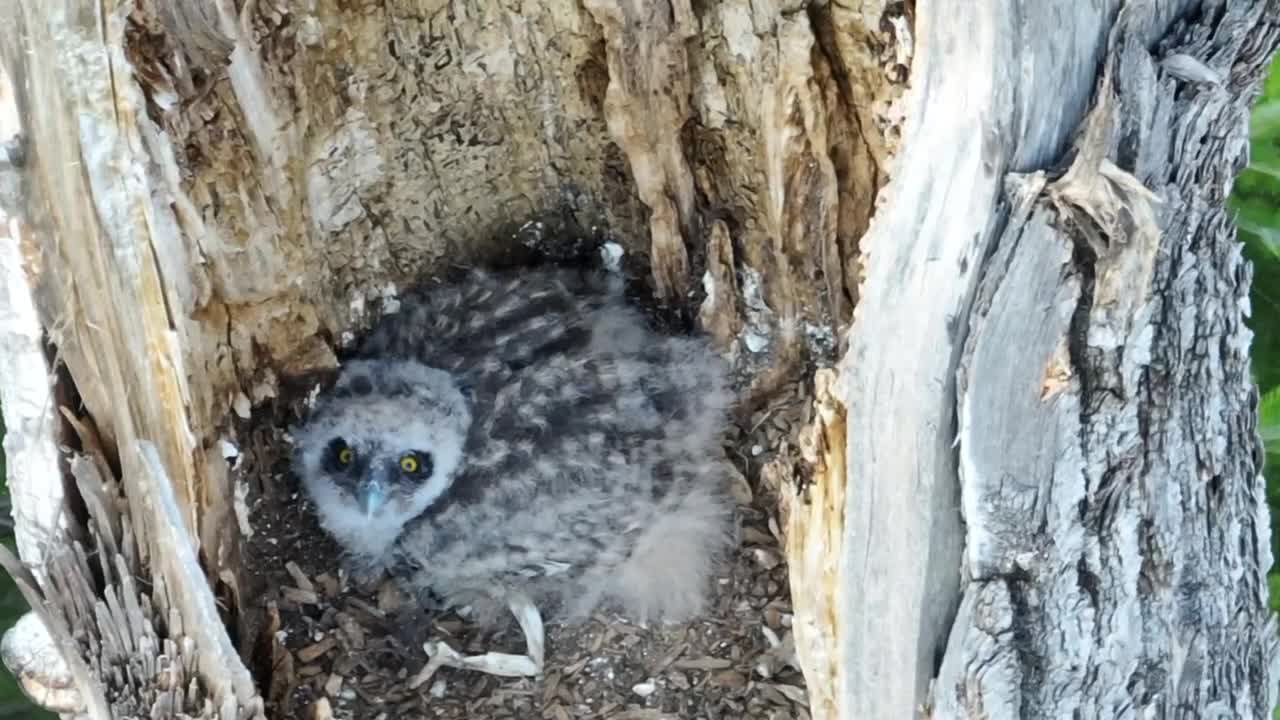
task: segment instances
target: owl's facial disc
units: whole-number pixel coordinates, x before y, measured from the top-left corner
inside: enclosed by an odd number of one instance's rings
[[[438,501],[447,491],[463,461],[463,450],[471,420],[469,404],[449,373],[413,362],[351,361],[331,393],[320,400],[306,424],[295,429],[295,468],[315,503],[322,526],[355,554],[374,559],[386,553],[405,525]]]

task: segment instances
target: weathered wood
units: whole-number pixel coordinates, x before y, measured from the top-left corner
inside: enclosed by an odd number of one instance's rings
[[[1054,11],[1054,3],[967,3],[944,10],[927,2],[917,5],[915,29],[917,44],[900,153],[880,207],[862,244],[866,268],[841,372],[848,415],[848,478],[846,532],[839,575],[842,718],[908,718],[924,704],[959,597],[958,574],[964,547],[956,481],[954,406],[954,373],[963,337],[963,319],[996,223],[996,199],[1005,171],[1041,165],[1056,158],[1087,104],[1106,31],[1117,3],[1077,4]]]
[[[45,354],[43,330],[28,281],[28,263],[35,254],[29,243],[24,249],[18,222],[12,222],[4,209],[0,209],[0,378],[0,403],[6,429],[4,451],[14,520],[15,540],[20,553],[31,563],[35,576],[40,577],[42,561],[51,537],[57,535],[63,503],[62,483],[48,481],[59,476],[57,427],[58,413],[53,398],[51,372]],[[26,160],[21,156],[20,127],[13,101],[13,89],[6,74],[0,68],[0,142],[6,150],[0,162],[0,193],[11,202],[18,199],[22,182],[19,168]]]
[[[262,717],[262,701],[252,695],[242,700],[224,686],[229,669],[238,663],[184,534],[185,530],[166,478],[160,477],[150,484],[160,496],[149,499],[166,522],[152,522],[170,536],[163,540],[174,552],[153,554],[161,567],[146,568],[129,548],[132,526],[129,506],[117,483],[105,479],[101,472],[107,465],[100,457],[80,456],[71,461],[80,496],[85,498],[89,517],[87,541],[91,541],[96,561],[92,567],[84,545],[65,534],[49,549],[43,575],[38,580],[5,548],[0,546],[0,564],[13,576],[66,665],[54,668],[47,660],[14,652],[12,635],[6,635],[6,661],[19,663],[15,669],[29,674],[38,690],[53,684],[59,692],[48,696],[32,693],[32,698],[67,713],[93,720],[127,717],[188,717],[206,720],[248,720]],[[152,472],[163,473],[157,450],[145,442],[136,449]],[[65,686],[68,675],[74,685]]]
[[[955,372],[967,329],[971,296],[1008,211],[1001,195],[1007,172],[1048,168],[1061,157],[1095,90],[1094,67],[1101,67],[1109,28],[1120,22],[1132,36],[1151,43],[1193,3],[1152,3],[1128,6],[1119,20],[1115,3],[1070,6],[986,3],[935,16],[919,6],[916,27],[919,42],[901,155],[881,209],[862,245],[868,263],[843,371],[849,415],[848,533],[842,571],[845,717],[906,717],[926,701],[959,595],[957,567],[969,574],[998,537],[1005,548],[1032,558],[1044,549],[1011,529],[1026,522],[1029,493],[1045,482],[1055,454],[1035,442],[1050,442],[1027,417],[986,412],[977,419],[961,414],[961,453],[967,438],[989,451],[996,468],[984,468],[976,490],[965,481],[964,506],[956,492]],[[1007,412],[1030,391],[1021,378],[1034,367],[1037,393],[1050,359],[1042,338],[1062,330],[1063,317],[1052,314],[1059,278],[1051,274],[998,304],[1000,317],[1016,318],[1016,329],[987,341],[1020,369],[1018,376],[987,369],[984,393]],[[1198,3],[1192,20],[1251,41],[1250,57],[1218,94],[1223,126],[1242,139],[1245,96],[1273,46],[1274,3],[1208,3]],[[940,716],[1013,717],[1019,706],[996,702],[1012,695],[1062,692],[1015,636],[999,635],[1006,662],[1018,657],[1025,675],[997,674],[974,657],[967,671],[1012,694],[968,695],[969,704],[954,703],[955,671],[939,679]],[[1254,693],[1274,676],[1257,662],[1275,655],[1260,634],[1239,627],[1258,683],[1236,689]],[[1252,431],[1224,418],[1218,432],[1233,434],[1236,462],[1251,463]],[[1135,105],[1125,122],[1143,118],[1173,136],[1167,117],[1135,112],[1150,109],[1152,85],[1134,90]],[[1198,206],[1221,208],[1234,158],[1213,158],[1222,177]],[[1011,608],[989,632],[1036,622],[1023,606]],[[1187,178],[1196,177],[1209,155],[1168,159]],[[1110,658],[1075,657],[1080,675],[1095,678]],[[1252,584],[1262,584],[1269,561],[1259,554],[1246,560]],[[989,617],[976,612],[968,593],[956,633]],[[1147,285],[1116,286],[1125,303],[1142,303]],[[1059,606],[1047,611],[1054,623],[1073,624],[1076,607]],[[1127,345],[1142,338],[1123,336],[1113,350],[1134,361],[1144,351]],[[1109,692],[1134,693],[1134,704],[1144,703],[1142,691],[1094,679]],[[1122,593],[1120,578],[1097,578],[1098,593]],[[1097,449],[1094,468],[1114,473],[1116,459]],[[947,661],[968,652],[964,636],[952,638]],[[1048,455],[1009,455],[1021,440]],[[1070,537],[1085,531],[1079,518],[1056,529]],[[1076,201],[1100,214],[1104,197],[1086,196]],[[1248,701],[1237,707],[1260,717],[1265,703]],[[1252,617],[1263,623],[1265,603],[1250,599]],[[1140,400],[1125,393],[1116,402],[1134,412]],[[1225,593],[1239,574],[1219,576],[1215,585]],[[1021,708],[1057,717],[1065,706]],[[1238,413],[1253,412],[1242,395],[1232,401]],[[946,69],[966,67],[966,82],[959,82]],[[1154,510],[1144,508],[1130,517],[1155,521]],[[1064,642],[1049,625],[1042,642]],[[1140,194],[1110,176],[1116,192]],[[1113,226],[1100,232],[1122,244]],[[1047,654],[1043,662],[1066,661],[1063,655]],[[1038,305],[1030,292],[1050,293]],[[1069,509],[1042,498],[1059,514]],[[1065,372],[1084,360],[1067,358]],[[1187,624],[1207,633],[1198,619]],[[1252,487],[1256,476],[1240,475]]]
[[[57,428],[59,418],[52,391],[51,371],[47,363],[42,338],[42,329],[26,279],[25,262],[18,235],[7,230],[0,233],[0,348],[0,376],[6,379],[0,386],[0,406],[3,410],[6,430],[4,449],[7,471],[12,479],[8,484],[8,491],[13,500],[15,539],[20,552],[28,559],[38,576],[48,544],[59,526],[63,509],[62,483],[49,481],[60,476]]]
[[[47,28],[96,28],[97,3],[30,4],[41,22],[8,32],[14,68],[28,68],[21,49],[34,45],[46,62],[23,73],[42,110],[27,131],[39,173],[47,168],[103,167],[83,179],[67,171],[34,181],[51,196],[77,199],[26,221],[39,232],[91,238],[102,221],[141,274],[137,281],[154,309],[131,314],[119,335],[169,348],[172,384],[164,393],[131,393],[149,418],[141,434],[192,438],[158,443],[216,577],[236,551],[223,498],[230,497],[215,448],[232,411],[242,416],[278,392],[278,377],[333,365],[332,346],[370,319],[378,301],[421,272],[490,256],[513,243],[503,227],[548,210],[610,229],[631,254],[646,256],[666,287],[688,252],[689,287],[704,266],[702,226],[727,229],[730,241],[719,244],[722,268],[754,273],[756,302],[770,305],[743,354],[768,365],[771,336],[784,320],[808,329],[831,352],[833,319],[847,315],[856,271],[856,236],[878,186],[893,124],[891,75],[904,59],[877,25],[886,8],[815,8],[812,20],[795,8],[758,11],[745,1],[717,5],[696,19],[709,41],[677,51],[665,29],[692,16],[678,3],[645,23],[609,3],[545,2],[517,19],[483,3],[319,3],[303,12],[250,2],[239,17],[213,1],[124,7],[102,22],[107,36],[54,35]],[[81,308],[71,298],[114,292],[88,252],[54,253],[40,280],[45,315],[74,378],[102,375],[107,383],[80,382],[83,401],[113,442],[111,364],[98,368],[94,328],[111,304]],[[655,73],[675,62],[671,98],[690,119],[667,118],[641,98],[609,101],[608,55],[631,58],[631,46],[651,47]],[[630,134],[661,143],[677,205],[688,205],[689,187],[702,196],[694,215],[718,218],[707,224],[683,209],[676,236],[640,202],[645,150],[628,147]],[[126,375],[143,368],[141,345],[131,349]],[[78,115],[86,128],[37,121]],[[855,103],[864,126],[849,127],[845,111]],[[118,118],[132,144],[112,143]],[[694,135],[671,144],[675,131]],[[615,99],[634,90],[616,85]]]
[[[1122,13],[1112,33],[1103,78],[1074,147],[1070,170],[1054,180],[1042,172],[1012,178],[1002,200],[1009,215],[983,273],[959,375],[960,480],[967,528],[963,600],[937,684],[936,709],[941,716],[1038,716],[1269,717],[1275,704],[1277,632],[1267,599],[1266,572],[1271,564],[1268,516],[1256,423],[1257,393],[1249,373],[1248,289],[1250,274],[1223,204],[1248,148],[1248,104],[1280,38],[1280,4],[1229,3],[1219,10],[1175,24],[1149,51],[1138,16]]]
[[[24,204],[16,225],[24,274],[7,276],[10,298],[30,287],[42,328],[67,369],[111,460],[119,463],[131,520],[126,545],[137,552],[130,571],[168,592],[163,611],[170,642],[197,642],[187,656],[198,660],[200,686],[208,689],[209,699],[222,714],[262,713],[251,676],[239,660],[214,608],[215,600],[195,547],[215,574],[229,563],[228,548],[234,548],[233,526],[222,517],[230,507],[230,488],[209,483],[200,417],[189,413],[206,386],[188,382],[187,326],[172,319],[190,304],[191,289],[190,258],[164,187],[176,173],[172,152],[147,114],[147,100],[132,76],[123,46],[129,7],[110,10],[95,3],[10,4],[7,26],[0,33],[0,52],[13,86],[27,152],[23,169]],[[66,592],[91,605],[99,592],[86,571],[72,587],[59,588],[59,577],[34,578],[26,592],[34,604]],[[78,527],[68,536],[45,528],[50,562],[68,553],[68,538],[80,536]],[[70,618],[45,615],[46,625],[55,638],[77,626]],[[59,472],[20,477],[32,486],[57,487]],[[40,411],[58,417],[47,374],[43,385],[50,399]],[[99,658],[88,658],[99,683],[110,684]],[[40,553],[23,554],[27,563],[41,561]],[[166,649],[152,646],[152,659]],[[100,687],[84,692],[101,698]],[[152,446],[154,457],[137,450]],[[28,501],[18,495],[21,513]],[[19,433],[10,442],[26,441]]]
[[[838,397],[837,374],[832,369],[822,369],[815,374],[815,418],[802,435],[800,450],[804,459],[813,470],[810,484],[800,488],[795,496],[786,496],[787,525],[786,531],[789,578],[795,592],[793,597],[796,652],[805,670],[811,714],[818,718],[838,718],[846,700],[840,689],[843,671],[841,635],[847,622],[840,614],[840,548],[844,547],[845,517],[848,489],[842,480],[847,476],[847,410]]]

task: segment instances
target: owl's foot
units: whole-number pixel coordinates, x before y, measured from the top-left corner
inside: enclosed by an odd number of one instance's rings
[[[511,590],[502,596],[508,607],[515,616],[526,639],[526,655],[488,652],[481,655],[463,656],[443,641],[428,641],[423,647],[429,659],[421,672],[410,681],[410,688],[417,688],[428,682],[440,667],[449,667],[508,677],[532,677],[542,674],[544,665],[545,635],[541,614],[528,595]]]

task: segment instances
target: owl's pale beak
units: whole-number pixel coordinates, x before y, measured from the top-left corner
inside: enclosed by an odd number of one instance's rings
[[[382,506],[385,501],[385,495],[381,484],[375,481],[366,481],[361,483],[357,491],[357,497],[362,511],[366,517],[370,517]]]

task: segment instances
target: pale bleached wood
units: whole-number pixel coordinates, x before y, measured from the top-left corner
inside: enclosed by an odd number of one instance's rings
[[[0,404],[6,431],[4,449],[8,491],[13,500],[15,541],[20,552],[31,560],[34,575],[41,577],[42,560],[60,524],[64,492],[62,483],[48,481],[59,476],[57,427],[58,411],[51,390],[51,372],[45,354],[42,326],[27,278],[28,263],[40,262],[21,221],[10,217],[0,206],[0,376],[7,380],[0,385]],[[5,199],[15,201],[20,193],[21,177],[17,166],[23,162],[19,123],[10,80],[0,67],[0,144],[7,148],[0,160],[0,183]]]
[[[27,239],[21,272],[6,275],[8,296],[33,295],[40,325],[71,373],[80,396],[111,455],[119,460],[131,519],[126,546],[138,550],[126,571],[139,574],[151,587],[166,588],[164,642],[195,645],[183,653],[199,667],[191,679],[222,718],[261,715],[261,701],[217,614],[211,587],[195,554],[199,546],[214,571],[229,560],[219,544],[229,537],[216,512],[224,503],[206,501],[210,491],[229,499],[228,488],[196,487],[203,474],[198,425],[187,412],[193,402],[186,366],[189,325],[175,320],[193,298],[190,255],[168,200],[173,153],[147,115],[146,100],[133,77],[123,44],[129,7],[67,1],[10,5],[10,22],[0,33],[4,66],[12,78],[26,151],[22,172],[23,195],[17,218]],[[88,608],[112,588],[94,588],[90,572],[76,573],[63,566],[60,573],[31,580],[24,589],[34,606],[58,601]],[[91,680],[77,673],[80,691],[97,717],[111,672],[94,653],[95,631],[85,630],[75,651],[85,653]],[[160,654],[177,655],[158,643],[144,649],[131,643],[130,629],[99,621],[96,631],[126,654],[148,662]],[[62,473],[56,468],[18,467],[18,482],[58,487]],[[66,614],[51,615],[46,606],[41,616],[54,639],[63,638],[81,624]],[[51,534],[44,558],[68,558],[70,539],[86,536],[74,526],[67,535]],[[52,376],[26,378],[50,396]],[[16,519],[23,520],[27,500],[19,494]],[[156,448],[145,462],[135,448],[141,445]],[[60,413],[58,402],[48,402],[44,412]],[[41,554],[29,552],[23,561],[40,562]],[[11,442],[26,441],[21,425]],[[122,578],[126,594],[133,576]]]
[[[49,543],[56,542],[57,530],[65,526],[62,520],[64,494],[60,476],[57,430],[59,415],[52,391],[52,379],[42,343],[42,327],[34,306],[24,267],[26,260],[21,248],[22,229],[18,222],[6,223],[8,231],[0,232],[0,376],[6,379],[0,386],[0,406],[3,410],[5,429],[4,455],[14,518],[15,539],[20,553],[31,562],[35,576],[39,577]]]
[[[1003,199],[1010,214],[983,275],[959,375],[960,474],[967,531],[962,604],[935,689],[938,716],[1034,717],[1271,717],[1280,651],[1265,578],[1273,559],[1256,417],[1257,392],[1249,372],[1247,315],[1250,273],[1223,204],[1248,145],[1248,104],[1280,38],[1275,3],[1230,3],[1185,25],[1174,25],[1151,53],[1137,13],[1122,15],[1112,32],[1105,71],[1067,173],[1055,179],[1039,173],[1012,179]]]
[[[38,706],[65,715],[84,715],[87,708],[80,689],[82,681],[92,682],[85,673],[80,682],[64,658],[56,640],[52,636],[38,613],[28,612],[20,617],[6,632],[0,643],[0,654],[6,667],[12,670],[21,688]]]
[[[990,244],[1001,178],[1009,168],[1054,158],[1083,110],[1094,80],[1087,68],[1097,64],[1112,8],[1079,4],[1068,13],[1051,11],[1052,3],[970,3],[943,11],[940,4],[918,3],[915,30],[917,40],[900,155],[863,245],[866,270],[841,372],[848,415],[848,477],[846,531],[838,580],[841,719],[912,718],[924,704],[959,597],[959,570],[964,545],[955,476],[954,373],[964,332],[959,321],[971,299],[977,270]],[[953,75],[953,68],[965,68],[962,79]]]
[[[103,475],[108,465],[97,455],[73,457],[70,463],[79,493],[85,498],[90,520],[85,539],[95,550],[91,556],[82,543],[64,534],[61,542],[50,547],[43,578],[39,581],[5,548],[0,548],[0,564],[11,574],[33,609],[0,643],[5,662],[23,679],[22,686],[34,700],[79,720],[107,720],[124,717],[184,717],[206,720],[249,720],[262,717],[262,702],[255,697],[246,702],[217,688],[218,674],[207,671],[238,663],[210,594],[206,591],[200,567],[193,556],[176,506],[155,447],[143,442],[135,450],[141,465],[160,475],[147,485],[158,493],[141,505],[156,515],[149,524],[162,529],[171,552],[152,554],[165,567],[147,569],[129,549],[134,517],[118,483]],[[36,654],[51,644],[62,662]],[[84,437],[87,446],[95,445],[91,437]]]

